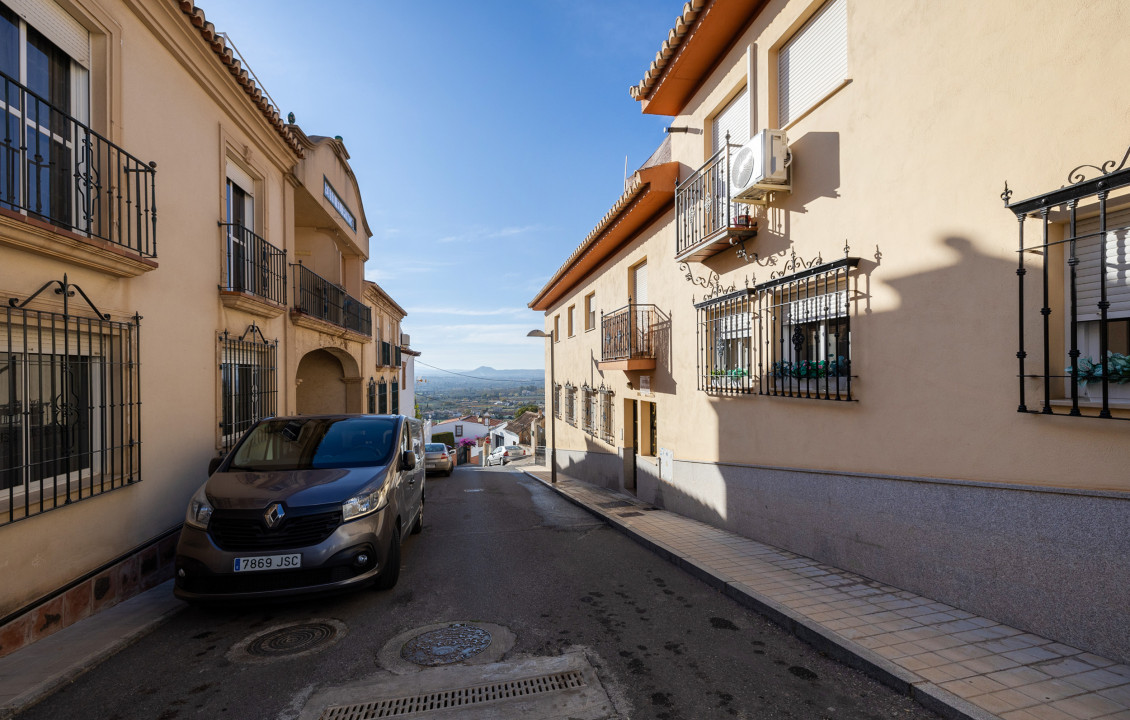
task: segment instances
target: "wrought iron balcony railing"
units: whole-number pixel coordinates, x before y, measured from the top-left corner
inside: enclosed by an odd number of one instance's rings
[[[602,316],[601,323],[602,353],[601,361],[627,360],[637,358],[655,358],[654,331],[659,325],[661,317],[657,307],[651,304],[631,304]]]
[[[380,363],[381,367],[387,367],[392,366],[392,344],[386,341],[382,341],[380,349],[381,350]]]
[[[371,309],[355,298],[351,296],[342,288],[301,265],[291,265],[294,269],[295,299],[295,309],[314,317],[365,335],[371,335]]]
[[[0,107],[6,119],[0,140],[0,207],[38,219],[74,233],[100,239],[150,258],[156,258],[155,162],[145,163],[126,152],[8,76],[0,73]]]
[[[731,200],[728,175],[731,159],[730,144],[722,148],[676,189],[676,260],[702,259],[729,247],[732,236],[747,237],[757,233],[749,206]]]
[[[222,290],[248,293],[281,305],[286,305],[286,253],[250,230],[238,224],[219,223],[226,233],[225,260],[222,275]]]

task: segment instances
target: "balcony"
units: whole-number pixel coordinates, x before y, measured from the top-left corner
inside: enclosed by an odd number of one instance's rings
[[[380,344],[380,359],[379,366],[384,367],[388,367],[392,366],[392,344],[386,341],[382,341]]]
[[[71,252],[89,265],[122,276],[131,276],[155,267],[156,238],[155,163],[144,163],[1,72],[0,108],[8,119],[0,137],[0,216],[23,217],[32,222],[26,232],[13,232],[4,242],[34,251],[57,254],[57,237],[51,246],[35,228],[45,224],[55,231],[75,235],[84,243]]]
[[[273,317],[282,313],[286,304],[286,253],[250,230],[238,224],[220,223],[220,227],[225,229],[225,249],[220,292],[225,305],[245,310],[266,317]]]
[[[703,166],[676,188],[676,262],[701,261],[727,249],[735,243],[752,238],[757,235],[757,226],[748,205],[731,201],[728,177],[731,154],[729,144],[706,162]]]
[[[365,337],[371,337],[371,309],[345,292],[343,288],[329,281],[300,264],[292,266],[294,270],[294,304],[292,316],[297,321],[305,317],[326,322]]]
[[[653,304],[630,304],[625,307],[601,316],[601,359],[598,365],[601,370],[608,369],[630,371],[655,369],[660,329],[666,326],[666,319]]]

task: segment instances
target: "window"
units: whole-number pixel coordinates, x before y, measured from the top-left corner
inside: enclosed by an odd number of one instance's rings
[[[277,340],[269,343],[253,323],[239,338],[234,338],[226,331],[219,335],[221,358],[221,447],[230,448],[259,419],[276,414],[277,396],[276,369]]]
[[[849,271],[858,265],[859,258],[846,257],[835,262],[814,266],[798,273],[773,280],[756,287],[759,316],[758,336],[760,343],[759,369],[764,373],[761,377],[760,394],[767,395],[842,400],[852,400],[849,295]]]
[[[567,315],[567,329],[568,337],[573,337],[575,333],[574,324],[575,306],[568,306]]]
[[[260,297],[281,305],[286,304],[286,260],[284,251],[269,243],[257,233],[254,193],[255,180],[229,160],[227,167],[225,186],[225,221],[223,225],[226,237],[222,289],[233,292],[246,293]]]
[[[386,380],[382,377],[377,384],[377,410],[378,414],[388,414],[388,386]]]
[[[454,427],[454,437],[463,437],[463,426],[460,424],[456,424]]]
[[[698,319],[698,389],[717,394],[738,394],[755,392],[753,377],[752,290],[745,289],[696,304]]]
[[[400,410],[399,401],[399,383],[395,379],[391,384],[390,414],[399,414]]]
[[[830,0],[813,15],[780,49],[778,55],[778,128],[784,128],[797,119],[842,85],[848,76],[847,51],[847,17],[846,0]]]
[[[554,342],[558,342],[560,338],[560,315],[555,315],[554,320],[554,327],[553,332]]]
[[[750,139],[750,118],[748,85],[746,86],[715,115],[711,122],[711,156],[724,149],[727,135],[732,146],[742,146]],[[723,203],[726,199],[723,195],[722,199]]]
[[[615,444],[615,438],[613,425],[614,421],[613,412],[614,407],[613,402],[613,398],[614,394],[611,389],[603,385],[599,388],[599,400],[600,432],[602,440],[610,444]]]
[[[377,384],[375,378],[370,378],[367,388],[367,412],[370,414],[377,414]]]
[[[575,387],[570,383],[565,384],[564,414],[564,418],[567,423],[576,426],[575,407]]]
[[[596,326],[596,318],[595,293],[589,293],[585,298],[584,302],[585,314],[585,331],[592,331]]]
[[[1096,177],[1088,178],[1074,170],[1069,185],[1007,206],[1020,220],[1019,276],[1021,341],[1019,352],[1020,412],[1126,419],[1128,415],[1111,411],[1130,407],[1130,193],[1130,174],[1122,166],[1109,170],[1115,163],[1103,164]],[[1024,329],[1034,328],[1024,318],[1035,317],[1043,340],[1027,341]],[[1028,219],[1036,220],[1036,241],[1026,240]],[[1039,399],[1039,408],[1029,408],[1029,401]],[[1002,195],[1008,204],[1012,192],[1007,189]]]
[[[596,434],[594,406],[595,395],[592,388],[586,383],[582,388],[581,397],[581,415],[582,413],[581,426],[583,431],[591,435]]]
[[[93,313],[70,314],[71,305],[87,297],[79,291],[61,313],[30,309],[25,307],[54,284],[64,297],[79,288],[64,281],[51,281],[17,307],[6,307],[0,318],[0,524],[12,522],[139,481],[140,413],[141,402],[138,378],[140,362],[139,317],[124,322],[110,321],[86,300]]]
[[[657,404],[651,402],[641,401],[641,407],[643,415],[644,427],[643,442],[640,451],[641,455],[653,457],[657,455],[658,442],[657,441]]]
[[[553,397],[552,395],[553,412],[554,416],[559,419],[562,417],[561,412],[561,392],[562,386],[556,382],[553,387]]]

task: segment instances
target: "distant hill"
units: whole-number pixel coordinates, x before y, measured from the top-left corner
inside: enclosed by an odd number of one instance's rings
[[[417,365],[416,376],[426,380],[431,389],[468,388],[485,389],[489,387],[515,387],[525,384],[544,385],[545,372],[541,369],[521,369],[499,370],[485,366],[467,370],[440,371]]]

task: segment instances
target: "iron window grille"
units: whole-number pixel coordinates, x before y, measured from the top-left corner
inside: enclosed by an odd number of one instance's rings
[[[286,305],[286,253],[244,226],[233,223],[219,223],[220,227],[225,228],[225,253],[221,287],[223,291],[248,293],[280,305]]]
[[[69,283],[66,274],[62,281],[49,281],[23,302],[11,297],[0,324],[0,526],[129,485],[140,481],[140,315],[126,321],[111,321],[109,315],[101,313],[79,286]],[[29,304],[54,285],[53,293],[62,297],[62,312],[30,309]],[[70,300],[78,293],[92,314],[72,314]]]
[[[587,383],[581,387],[581,427],[584,432],[591,435],[596,435],[594,404],[595,395],[592,388]]]
[[[613,414],[614,410],[613,400],[614,394],[612,390],[602,384],[598,391],[599,398],[600,420],[600,436],[603,441],[610,444],[614,444],[615,440],[613,424],[614,420]]]
[[[374,378],[371,377],[367,386],[367,412],[370,414],[377,414],[377,384]]]
[[[389,413],[395,415],[400,413],[399,402],[399,386],[398,381],[394,381],[391,383],[390,402],[391,407]]]
[[[52,103],[5,74],[0,73],[0,84],[3,88],[0,105],[6,120],[0,145],[0,207],[42,220],[62,229],[100,239],[149,258],[156,258],[156,237],[155,162],[145,163],[103,137],[69,114],[62,95]]]
[[[303,313],[370,337],[372,333],[371,309],[360,301],[350,295],[341,287],[320,276],[299,263],[294,266],[295,308]]]
[[[747,288],[697,303],[698,389],[721,395],[747,394],[755,392],[753,357],[754,291]]]
[[[252,323],[239,338],[232,337],[226,330],[218,336],[220,345],[221,405],[221,447],[229,450],[241,436],[260,419],[275,415],[277,411],[277,341],[267,341],[259,328]]]
[[[575,409],[575,388],[571,383],[567,383],[564,387],[564,391],[565,395],[564,400],[564,418],[567,423],[576,426]]]
[[[553,413],[556,418],[561,419],[562,415],[561,404],[561,394],[562,386],[558,383],[554,383],[553,388],[553,395],[552,399],[553,409]]]
[[[1119,165],[1110,160],[1100,166],[1082,165],[1069,172],[1067,186],[1024,200],[1010,203],[1012,192],[1006,184],[1001,196],[1018,221],[1018,350],[1019,412],[1130,420],[1122,409],[1130,406],[1130,186],[1129,149]],[[1034,218],[1038,229],[1035,240],[1027,239],[1025,223]],[[1037,277],[1034,302],[1027,285],[1030,266]],[[1034,347],[1028,343],[1027,333],[1035,329],[1039,342]],[[1028,407],[1031,396],[1039,398],[1040,408]],[[1035,319],[1031,303],[1039,304],[1039,317]],[[1030,357],[1038,371],[1029,372]]]
[[[850,286],[851,271],[858,266],[859,258],[847,257],[845,248],[845,258],[829,263],[813,265],[793,274],[771,280],[755,287],[758,319],[760,394],[765,395],[841,401],[853,401],[851,365]],[[795,257],[786,264],[786,269],[804,266]]]
[[[377,414],[388,414],[388,386],[385,379],[381,378],[377,385],[377,399],[378,405]]]

